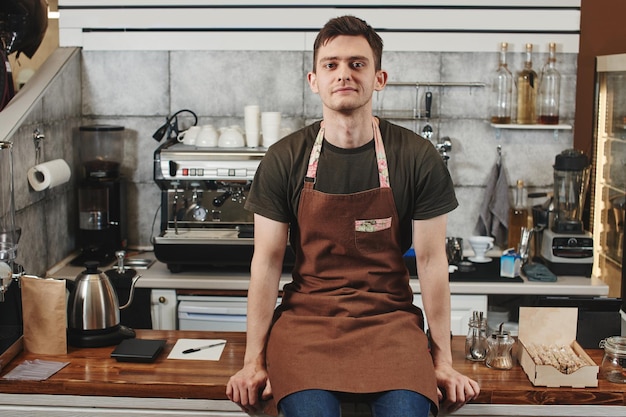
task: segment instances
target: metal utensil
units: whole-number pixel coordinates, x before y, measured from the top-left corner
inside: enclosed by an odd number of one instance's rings
[[[432,103],[432,92],[429,91],[425,93],[425,113],[427,120],[426,124],[422,130],[422,136],[427,139],[431,138],[433,134],[433,127],[429,124],[428,120],[430,119]]]
[[[470,353],[473,359],[477,361],[481,361],[485,359],[487,351],[486,346],[486,339],[484,334],[482,334],[484,323],[484,312],[474,312],[476,319],[479,324],[478,329],[474,329],[475,332],[472,346],[470,350]]]

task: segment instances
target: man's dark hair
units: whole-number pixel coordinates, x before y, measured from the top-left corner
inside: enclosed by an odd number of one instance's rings
[[[375,69],[379,71],[382,67],[382,60],[383,42],[381,38],[370,25],[363,20],[356,17],[347,15],[331,19],[324,26],[317,35],[314,45],[313,66],[314,74],[316,70],[316,64],[319,48],[340,35],[353,36],[363,36],[367,41],[373,51],[375,63]]]

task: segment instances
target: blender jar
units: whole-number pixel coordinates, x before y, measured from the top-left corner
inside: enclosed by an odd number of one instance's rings
[[[573,149],[568,149],[556,156],[554,167],[554,195],[555,215],[553,229],[556,233],[583,233],[582,212],[584,205],[585,194],[588,183],[589,175],[589,162],[587,157],[580,151]]]
[[[80,139],[80,159],[84,165],[86,178],[91,179],[107,179],[119,177],[121,164],[123,159],[123,137],[124,127],[113,125],[90,125],[79,127]]]

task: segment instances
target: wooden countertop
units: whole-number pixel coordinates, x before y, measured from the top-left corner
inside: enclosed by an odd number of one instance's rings
[[[166,347],[154,363],[135,363],[119,362],[109,357],[114,347],[92,348],[78,348],[70,347],[67,355],[46,356],[22,352],[2,370],[1,376],[25,360],[42,359],[56,361],[70,361],[69,365],[45,381],[17,381],[0,379],[0,393],[78,395],[151,398],[172,398],[225,400],[225,386],[230,376],[240,368],[245,350],[245,334],[196,331],[175,331],[137,330],[137,337],[149,339],[167,339]],[[626,385],[611,383],[600,377],[599,387],[582,389],[534,387],[518,364],[510,371],[500,371],[487,368],[483,363],[475,363],[464,359],[464,337],[454,336],[453,341],[453,356],[456,369],[478,381],[481,387],[480,397],[473,403],[480,404],[567,405],[593,405],[626,406]],[[187,360],[168,360],[167,356],[178,338],[212,338],[229,340],[218,362]],[[587,351],[596,364],[600,365],[604,350],[592,349]]]

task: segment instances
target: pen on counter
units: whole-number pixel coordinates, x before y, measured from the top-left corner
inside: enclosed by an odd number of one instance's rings
[[[182,352],[183,354],[187,354],[196,352],[206,349],[218,346],[224,345],[227,343],[225,342],[220,342],[212,344],[203,346],[197,348],[193,348],[187,349]]]

